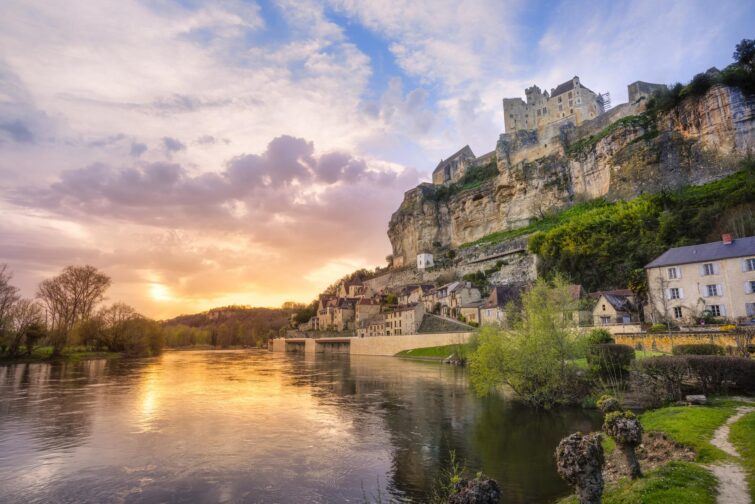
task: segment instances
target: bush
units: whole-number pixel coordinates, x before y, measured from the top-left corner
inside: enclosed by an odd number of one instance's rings
[[[653,357],[636,362],[632,369],[632,387],[638,394],[638,398],[644,407],[661,406],[665,401],[677,401],[682,399],[685,392],[693,392],[709,394],[724,394],[734,391],[749,393],[755,392],[755,361],[746,358],[715,355],[679,355],[664,357]]]
[[[696,380],[699,390],[706,394],[725,394],[732,390],[749,393],[755,392],[755,361],[747,358],[712,355],[690,355],[685,357],[692,378]]]
[[[689,367],[683,357],[661,356],[635,361],[631,371],[631,386],[635,391],[642,406],[647,407],[657,407],[668,401],[682,400],[682,387],[689,374]]]
[[[672,350],[673,355],[724,355],[724,348],[718,345],[712,344],[683,344],[679,345],[675,345]]]
[[[609,344],[616,343],[611,333],[606,329],[601,328],[597,328],[592,330],[588,336],[587,340],[587,344],[591,346],[601,344]]]
[[[620,377],[625,375],[629,368],[631,363],[635,358],[635,351],[631,346],[611,343],[604,343],[602,344],[592,345],[588,348],[587,355],[587,361],[591,370],[598,373],[603,376],[611,375]]]
[[[666,324],[658,323],[654,323],[648,330],[648,332],[653,333],[660,333],[665,332],[668,330],[668,326]]]

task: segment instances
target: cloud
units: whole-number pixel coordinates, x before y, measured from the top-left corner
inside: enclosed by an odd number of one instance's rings
[[[35,143],[35,136],[23,121],[17,120],[10,122],[0,123],[0,132],[5,132],[10,138],[12,140],[19,143]]]
[[[176,139],[169,137],[163,137],[162,142],[163,146],[168,153],[178,152],[187,148],[183,143]]]
[[[134,157],[140,157],[147,149],[147,147],[145,143],[132,142],[130,149],[130,155]]]

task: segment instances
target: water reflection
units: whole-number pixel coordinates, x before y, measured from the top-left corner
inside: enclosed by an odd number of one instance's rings
[[[28,364],[0,367],[0,502],[363,502],[363,490],[369,495],[380,489],[397,500],[423,502],[453,449],[474,470],[482,470],[503,483],[506,502],[544,502],[567,492],[553,470],[552,449],[566,432],[595,428],[598,419],[579,410],[554,413],[536,413],[499,398],[477,399],[471,393],[463,369],[383,358],[281,356],[262,352],[225,352],[173,352],[156,359],[133,361],[90,361],[77,364]]]

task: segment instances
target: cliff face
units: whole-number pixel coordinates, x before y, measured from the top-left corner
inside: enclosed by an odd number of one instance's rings
[[[622,105],[603,115],[576,128],[562,128],[557,137],[541,138],[535,130],[501,135],[496,148],[498,175],[472,188],[454,187],[448,189],[425,183],[407,192],[400,208],[391,218],[388,232],[393,248],[394,257],[406,264],[413,263],[419,252],[459,246],[495,232],[520,227],[557,209],[567,206],[577,198],[629,199],[643,193],[708,182],[736,171],[740,160],[755,153],[755,98],[745,98],[738,89],[716,85],[699,99],[688,99],[669,112],[652,120],[639,106]]]

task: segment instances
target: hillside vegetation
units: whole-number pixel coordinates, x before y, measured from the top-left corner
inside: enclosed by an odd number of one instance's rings
[[[669,248],[719,240],[722,232],[730,232],[739,237],[755,234],[755,162],[749,159],[740,171],[726,178],[700,186],[687,187],[679,191],[643,195],[632,200],[609,203],[602,200],[579,204],[560,214],[534,223],[524,232],[534,232],[529,239],[529,250],[541,257],[540,272],[548,277],[560,273],[583,285],[588,290],[629,287],[641,291],[644,277],[643,266]]]

